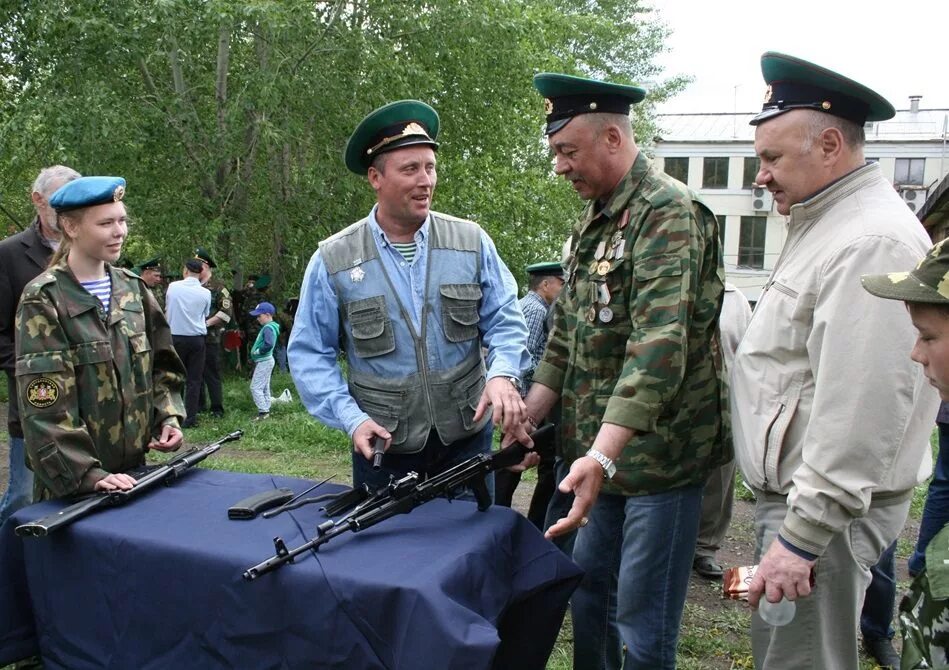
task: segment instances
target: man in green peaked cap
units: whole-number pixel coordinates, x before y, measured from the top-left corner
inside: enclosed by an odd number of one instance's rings
[[[902,641],[902,668],[935,668],[949,666],[949,509],[945,503],[949,493],[949,411],[949,239],[935,245],[914,270],[862,277],[863,288],[876,296],[904,302],[918,334],[911,358],[922,366],[924,374],[938,391],[942,401],[937,420],[939,435],[939,450],[933,477],[930,483],[915,551],[909,562],[909,571],[914,580],[899,606]]]
[[[560,537],[579,527],[572,557],[588,574],[571,599],[575,668],[674,668],[678,634],[694,553],[703,487],[710,471],[731,458],[722,434],[724,399],[720,348],[714,344],[725,279],[715,215],[685,186],[656,169],[635,144],[629,109],[646,95],[642,88],[546,72],[534,77],[534,86],[544,98],[547,141],[556,157],[555,172],[568,180],[588,205],[572,231],[565,286],[555,307],[552,332],[526,401],[529,417],[546,417],[558,398],[562,399],[563,451],[571,470],[561,483],[560,492],[576,494],[571,511],[546,531],[549,537]]]
[[[162,260],[159,256],[145,261],[135,268],[135,272],[140,276],[155,297],[163,311],[165,304],[165,298],[161,262]]]
[[[492,423],[519,439],[528,440],[523,424],[524,405],[518,391],[522,372],[529,367],[526,326],[517,305],[516,285],[490,238],[477,224],[430,210],[437,179],[436,155],[439,120],[435,110],[420,101],[405,100],[383,106],[362,119],[350,138],[343,159],[353,173],[365,175],[378,200],[366,217],[321,242],[306,271],[288,352],[291,371],[302,399],[311,414],[330,427],[345,430],[352,439],[354,483],[378,487],[413,470],[425,477],[491,448]],[[375,437],[384,440],[385,454],[380,471],[371,467]],[[341,347],[347,353],[348,383],[337,360]],[[487,349],[487,370],[481,352]]]
[[[761,162],[755,182],[772,192],[778,213],[788,216],[786,241],[730,370],[733,429],[737,463],[756,494],[756,532],[759,566],[748,590],[752,607],[787,599],[797,602],[794,620],[780,628],[767,625],[760,610],[751,618],[755,668],[859,668],[857,633],[862,603],[874,566],[902,529],[927,445],[938,401],[919,369],[905,356],[915,336],[900,304],[875,299],[860,288],[860,274],[915,264],[931,245],[922,227],[874,163],[867,163],[863,153],[865,121],[891,118],[894,108],[869,88],[826,68],[783,54],[768,51],[760,59],[766,87],[762,112],[755,117],[755,148]]]
[[[206,322],[206,342],[204,364],[199,401],[199,411],[203,412],[209,409],[212,416],[220,417],[224,416],[222,376],[221,368],[223,332],[233,320],[233,307],[230,292],[221,280],[213,276],[213,270],[217,267],[210,254],[206,249],[198,247],[195,251],[195,258],[201,262],[201,271],[199,277],[200,284],[211,292],[212,303]]]
[[[524,384],[520,394],[526,395],[531,383],[533,372],[543,355],[550,330],[550,311],[564,284],[563,266],[559,261],[534,263],[525,268],[528,275],[528,292],[518,303],[527,325],[528,331],[527,345],[531,360],[530,368],[524,372]],[[528,510],[528,518],[539,530],[543,530],[547,509],[554,487],[555,437],[535,445],[535,451],[539,457],[537,480]],[[496,504],[511,508],[514,493],[521,480],[522,472],[504,470],[496,474]]]

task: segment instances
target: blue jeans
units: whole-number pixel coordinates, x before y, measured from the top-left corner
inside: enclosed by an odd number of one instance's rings
[[[872,578],[870,586],[866,589],[860,622],[861,633],[865,641],[881,639],[893,639],[894,631],[891,626],[896,595],[895,552],[897,543],[893,542],[884,552],[877,563],[870,570]]]
[[[391,477],[400,478],[411,472],[419,473],[421,480],[430,477],[481,453],[489,453],[492,448],[493,424],[489,421],[479,433],[446,446],[442,443],[435,430],[431,431],[423,450],[413,454],[386,454],[383,458],[381,470],[373,471],[371,462],[353,450],[353,478],[354,486],[359,486],[365,483],[375,490],[387,485]],[[494,498],[494,473],[485,478],[489,494]],[[467,489],[457,499],[474,500],[474,495]]]
[[[910,576],[916,576],[925,566],[925,550],[931,540],[949,521],[949,464],[947,460],[949,456],[949,424],[938,423],[939,437],[939,449],[935,464],[933,478],[930,484],[920,525],[919,534],[915,551],[908,561]]]
[[[33,474],[26,464],[24,439],[10,436],[9,466],[9,485],[0,505],[0,526],[17,510],[32,503],[33,495]]]
[[[578,532],[572,559],[587,572],[571,601],[574,636],[574,670],[625,669],[657,670],[675,667],[677,642],[688,586],[701,512],[703,486],[692,486],[654,495],[630,497],[602,493],[589,514],[589,524]]]

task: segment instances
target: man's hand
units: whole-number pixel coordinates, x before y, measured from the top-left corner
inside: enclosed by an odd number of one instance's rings
[[[125,473],[113,473],[98,481],[94,486],[94,490],[99,491],[128,490],[132,488],[138,481]]]
[[[160,436],[151,440],[147,445],[149,449],[154,449],[159,451],[168,452],[177,450],[182,443],[183,439],[182,431],[177,427],[170,425],[164,425],[162,429]]]
[[[587,515],[598,497],[604,478],[604,472],[602,466],[593,458],[584,456],[576,460],[572,465],[569,473],[560,484],[559,489],[562,493],[574,493],[574,502],[566,517],[560,519],[546,531],[545,538],[550,539],[568,533],[581,526],[586,525]]]
[[[517,441],[526,446],[533,446],[525,427],[526,421],[526,407],[518,391],[511,382],[509,378],[499,376],[491,379],[487,382],[474,416],[474,421],[479,421],[489,406],[493,407],[493,424],[507,435],[511,435],[511,441]]]
[[[778,603],[783,597],[790,601],[807,596],[811,593],[810,578],[815,561],[810,561],[798,556],[784,547],[776,537],[761,561],[749,586],[748,599],[750,605],[757,610],[760,597],[764,594],[769,602]]]
[[[371,461],[373,458],[372,439],[376,436],[380,436],[386,440],[384,448],[386,451],[391,443],[391,434],[384,428],[371,419],[367,419],[356,428],[352,437],[354,450],[361,454],[365,458]]]
[[[519,464],[505,468],[509,471],[515,473],[521,473],[539,464],[541,456],[532,450],[526,454],[524,458]]]

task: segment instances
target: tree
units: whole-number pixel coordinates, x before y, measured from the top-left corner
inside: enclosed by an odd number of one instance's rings
[[[61,0],[15,7],[0,15],[0,142],[7,160],[0,168],[0,191],[21,220],[29,219],[28,186],[40,166],[62,161],[87,174],[120,174],[129,180],[127,202],[136,223],[126,249],[134,261],[158,252],[169,259],[186,258],[196,245],[209,246],[239,282],[246,271],[273,271],[275,293],[294,293],[317,241],[366,214],[373,201],[371,189],[342,166],[341,155],[349,134],[364,114],[392,99],[415,98],[430,102],[442,116],[439,181],[434,208],[480,221],[493,236],[505,260],[518,275],[527,263],[556,258],[580,204],[569,188],[554,177],[542,134],[542,101],[529,84],[533,73],[546,70],[588,74],[629,82],[654,82],[651,103],[639,106],[636,122],[639,137],[652,138],[652,106],[682,83],[661,81],[653,59],[662,47],[665,30],[638,0],[444,0],[411,3],[400,0],[303,1],[299,0],[145,0],[136,4],[108,0]]]

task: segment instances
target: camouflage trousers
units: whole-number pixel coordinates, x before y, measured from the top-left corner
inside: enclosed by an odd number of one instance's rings
[[[913,581],[908,592],[902,599],[899,608],[900,627],[903,644],[901,670],[940,668],[949,668],[949,562],[949,526],[945,526],[931,541],[926,550],[926,567]]]

